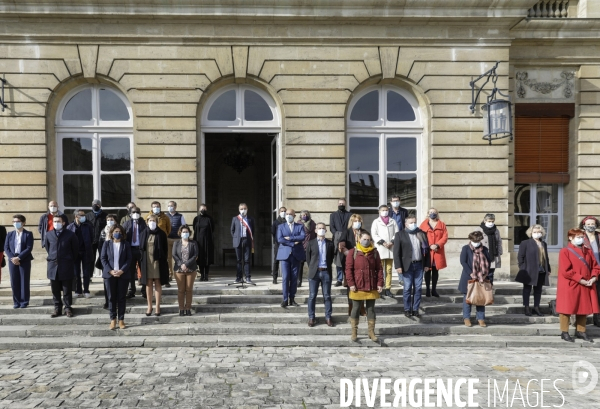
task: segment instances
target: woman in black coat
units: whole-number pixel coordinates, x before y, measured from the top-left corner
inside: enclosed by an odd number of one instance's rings
[[[141,284],[146,286],[146,292],[148,305],[147,316],[152,315],[152,306],[153,284],[156,301],[156,306],[155,315],[160,317],[160,300],[162,293],[162,285],[166,285],[169,281],[168,258],[168,246],[167,235],[162,229],[158,228],[158,218],[154,215],[150,215],[147,220],[147,226],[149,227],[140,233],[141,268]]]
[[[108,298],[111,323],[109,328],[113,331],[116,327],[116,321],[118,316],[120,330],[125,328],[124,318],[126,302],[126,296],[131,273],[130,269],[132,262],[132,255],[131,248],[126,239],[125,230],[119,225],[113,225],[107,237],[111,240],[104,244],[102,248],[101,259],[103,270],[103,276]]]
[[[551,271],[546,242],[541,239],[546,233],[544,228],[541,225],[537,224],[530,227],[526,233],[530,238],[519,243],[518,261],[519,271],[518,280],[524,284],[523,289],[523,305],[525,308],[525,316],[532,316],[529,300],[532,288],[534,292],[534,305],[533,312],[539,316],[543,316],[539,308],[543,286],[549,286],[549,275]]]
[[[463,295],[463,316],[464,322],[467,327],[471,327],[471,315],[472,305],[466,302],[468,287],[468,281],[475,279],[481,282],[486,281],[489,271],[489,267],[492,260],[488,248],[482,245],[483,233],[479,231],[473,231],[468,237],[471,243],[463,246],[460,257],[460,261],[463,268],[459,283],[458,289]],[[486,327],[485,318],[485,306],[476,306],[476,318],[481,327]]]
[[[182,238],[173,244],[172,255],[174,262],[174,270],[178,288],[178,293],[179,315],[182,316],[184,315],[191,316],[191,308],[193,288],[198,268],[196,260],[198,256],[198,246],[196,242],[190,239],[190,229],[187,225],[183,225],[179,228],[178,235]]]
[[[208,277],[210,265],[214,264],[214,231],[215,225],[213,220],[207,213],[207,209],[205,204],[201,204],[199,210],[200,211],[199,215],[194,218],[193,223],[194,234],[193,239],[198,245],[198,253],[197,262],[200,272],[200,281],[209,281]]]

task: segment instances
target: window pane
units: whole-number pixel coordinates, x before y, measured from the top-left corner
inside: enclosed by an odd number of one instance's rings
[[[387,198],[397,195],[400,197],[402,207],[417,207],[417,174],[387,174]]]
[[[515,184],[514,193],[514,214],[525,213],[530,213],[531,189],[530,185],[526,184]]]
[[[536,218],[536,224],[542,225],[546,231],[546,235],[544,238],[548,245],[558,245],[558,229],[559,215],[538,215]]]
[[[379,137],[361,138],[353,138],[355,137],[349,139],[349,171],[379,171]]]
[[[386,142],[387,171],[417,171],[417,159],[416,138],[388,138]]]
[[[127,107],[121,98],[119,98],[113,91],[106,89],[99,89],[99,96],[100,119],[104,121],[128,121],[130,117]]]
[[[529,238],[526,234],[527,229],[530,227],[530,216],[520,215],[522,216],[514,215],[514,245],[519,245],[523,241]]]
[[[63,175],[63,182],[64,204],[65,207],[89,207],[93,199],[93,175]]]
[[[537,185],[536,194],[536,209],[537,213],[558,213],[558,185],[554,184],[552,185]]]
[[[223,121],[232,121],[236,120],[236,90],[231,90],[226,92],[217,98],[214,102],[210,108],[208,115],[208,120]]]
[[[349,202],[349,206],[354,207],[379,207],[379,175],[376,173],[362,173],[358,174],[349,174],[349,189],[350,193]]]
[[[69,100],[64,109],[62,115],[62,120],[79,121],[92,121],[92,90],[89,88],[78,93]]]
[[[388,91],[387,94],[387,121],[415,121],[416,117],[413,109],[409,102],[402,96],[396,92]]]
[[[130,170],[130,138],[101,138],[101,171],[125,171]]]
[[[353,107],[350,118],[353,121],[379,121],[379,90],[374,90],[361,97],[357,103]]]
[[[131,201],[131,175],[127,174],[115,174],[111,175],[101,175],[101,195],[103,207],[122,207],[126,204]]]
[[[244,93],[244,104],[245,120],[252,121],[273,121],[273,115],[271,109],[267,103],[259,94],[255,92],[247,89]]]
[[[373,221],[379,217],[378,209],[354,209],[350,211],[360,215],[363,219],[361,228],[370,232]]]
[[[62,150],[63,170],[68,171],[91,171],[93,168],[92,153],[92,138],[63,138],[62,143]]]

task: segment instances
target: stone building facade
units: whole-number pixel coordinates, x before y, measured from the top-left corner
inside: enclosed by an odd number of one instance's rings
[[[131,197],[146,212],[153,200],[178,202],[179,209],[190,222],[204,201],[218,224],[216,263],[232,263],[224,249],[230,247],[229,224],[240,200],[246,202],[259,222],[255,263],[268,266],[271,252],[268,227],[279,205],[310,210],[315,221],[327,221],[341,196],[349,199],[349,207],[371,221],[378,206],[396,192],[421,221],[430,207],[436,207],[449,229],[449,267],[442,277],[455,278],[459,273],[458,251],[485,213],[494,213],[504,241],[503,267],[496,275],[507,279],[516,262],[515,250],[522,225],[538,219],[550,227],[555,251],[564,244],[564,233],[586,214],[600,215],[600,136],[600,44],[600,6],[594,0],[546,1],[526,0],[472,1],[303,0],[161,1],[36,1],[24,2],[0,1],[0,76],[6,80],[4,99],[7,107],[0,115],[0,224],[10,227],[12,214],[23,213],[38,240],[37,221],[51,199],[57,200],[61,209],[90,208],[92,198],[100,197],[110,211],[122,210]],[[545,172],[543,139],[539,145],[540,169],[531,173],[515,172],[515,157],[531,155],[530,151],[515,152],[520,130],[515,130],[515,143],[505,139],[489,144],[482,139],[483,122],[480,107],[490,89],[485,88],[474,115],[470,113],[471,81],[498,63],[498,88],[510,92],[517,118],[567,118],[568,172]],[[34,277],[45,277],[44,253],[36,240]]]

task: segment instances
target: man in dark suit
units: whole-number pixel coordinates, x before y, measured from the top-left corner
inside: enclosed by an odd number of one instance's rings
[[[346,201],[343,197],[338,200],[338,210],[330,214],[330,228],[333,238],[337,232],[344,232],[348,229],[348,225],[351,215],[351,213],[346,210]],[[344,267],[336,267],[336,286],[341,286],[342,284],[344,272]]]
[[[271,233],[273,238],[274,254],[273,268],[272,272],[273,280],[273,284],[277,284],[277,280],[279,268],[279,259],[278,261],[277,256],[279,245],[277,238],[277,233],[279,225],[285,223],[286,208],[282,206],[279,210],[278,216],[273,222],[271,226]]]
[[[132,258],[130,269],[129,290],[126,299],[134,298],[136,291],[135,280],[137,276],[137,266],[141,266],[140,236],[143,231],[146,230],[147,226],[143,218],[141,218],[141,211],[137,206],[133,205],[130,209],[129,214],[129,220],[126,220],[123,226],[127,240],[131,248]],[[141,292],[142,297],[146,298],[146,293],[145,286],[142,286]]]
[[[305,232],[303,224],[294,222],[295,218],[295,211],[292,209],[286,209],[286,222],[278,226],[278,231],[277,235],[279,246],[277,258],[281,263],[283,299],[281,307],[286,308],[288,305],[293,306],[299,306],[295,301],[295,297],[297,289],[298,274],[301,261],[305,260],[305,253],[303,243],[305,236]]]
[[[404,229],[406,219],[409,215],[408,210],[400,206],[400,198],[397,194],[391,197],[391,205],[392,211],[389,216],[395,220],[397,224],[400,231]]]
[[[414,316],[418,318],[421,298],[422,286],[424,272],[429,270],[431,266],[431,261],[428,241],[426,233],[418,228],[415,216],[408,216],[405,221],[404,229],[396,233],[394,240],[393,254],[394,258],[394,263],[397,273],[401,275],[403,282],[403,295],[405,316],[408,317]]]
[[[310,292],[308,302],[308,313],[309,317],[308,326],[313,328],[316,323],[315,315],[316,299],[318,292],[319,284],[321,284],[325,307],[325,312],[326,322],[328,326],[333,327],[332,314],[331,285],[332,287],[332,266],[334,255],[334,245],[332,241],[325,238],[326,230],[326,225],[321,222],[316,225],[317,238],[309,241],[306,252],[306,261],[309,270],[308,277]]]
[[[99,258],[98,249],[102,250],[101,244],[103,244],[100,238],[101,233],[108,223],[106,219],[108,215],[102,208],[102,204],[100,200],[96,199],[92,203],[92,211],[87,213],[86,216],[87,221],[93,225],[94,229],[94,233],[92,243],[92,264],[91,268],[94,269],[94,264],[97,258]]]
[[[74,210],[74,221],[65,227],[76,234],[80,246],[78,259],[75,262],[75,267],[74,271],[76,282],[76,287],[75,292],[77,297],[90,297],[89,286],[93,272],[92,268],[94,261],[94,257],[92,247],[93,235],[94,233],[92,224],[87,221],[84,210]],[[81,276],[83,271],[83,281]]]
[[[72,304],[72,288],[74,276],[74,267],[79,254],[79,243],[76,234],[63,227],[62,219],[57,218],[53,220],[54,231],[46,234],[44,246],[48,254],[47,261],[47,277],[50,279],[55,309],[51,317],[53,318],[62,315],[62,308],[64,303],[66,315],[70,318],[73,317]],[[61,290],[63,294],[61,302]]]
[[[250,261],[251,255],[254,251],[254,239],[253,235],[255,232],[253,219],[247,215],[248,209],[247,205],[244,203],[240,203],[238,207],[239,211],[239,215],[233,217],[231,227],[231,232],[233,240],[233,246],[236,252],[237,264],[237,270],[236,283],[241,283],[244,273],[247,284],[252,284],[251,277]],[[242,259],[244,263],[244,271],[242,271]]]
[[[13,308],[27,308],[30,298],[30,278],[33,243],[34,243],[33,234],[24,228],[26,217],[20,214],[13,215],[13,225],[15,230],[8,233],[5,241],[3,250],[8,260],[8,264],[11,284],[13,295]]]

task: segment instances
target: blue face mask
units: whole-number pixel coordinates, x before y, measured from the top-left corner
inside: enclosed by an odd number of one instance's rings
[[[155,214],[159,214],[161,210],[160,207],[156,207],[152,209],[153,213]]]
[[[120,232],[116,232],[114,233],[113,234],[113,238],[118,240],[121,239],[122,236]]]
[[[430,219],[437,219],[437,215],[438,217],[437,213],[430,213],[429,216]]]
[[[14,228],[18,230],[21,229],[22,225],[22,223],[20,222],[17,222],[13,223]]]
[[[183,232],[181,235],[182,238],[184,239],[188,239],[190,235],[190,233],[188,232]]]
[[[79,219],[80,223],[84,223],[86,221],[86,217],[84,216],[80,216]]]

